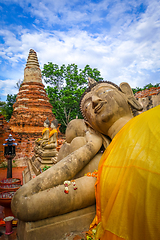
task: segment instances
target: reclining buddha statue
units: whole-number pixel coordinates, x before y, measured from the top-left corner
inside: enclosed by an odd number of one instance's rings
[[[128,83],[121,83],[120,86],[107,81],[101,82],[96,82],[92,79],[89,79],[89,86],[82,96],[80,106],[84,119],[76,119],[70,122],[66,131],[66,142],[61,149],[58,156],[59,161],[49,169],[24,185],[16,192],[11,203],[13,214],[19,219],[23,221],[36,221],[70,212],[90,206],[96,202],[96,216],[92,226],[98,226],[96,229],[96,239],[123,240],[151,240],[159,239],[160,233],[160,203],[159,199],[160,189],[159,185],[160,179],[160,163],[159,159],[160,153],[160,123],[159,119],[160,113],[160,105],[135,117],[132,113],[143,109],[135,98]],[[88,171],[93,172],[97,168],[99,177],[85,176]],[[73,180],[74,184],[74,189],[67,185],[69,180]],[[64,181],[67,187],[64,192]],[[96,199],[95,196],[95,189],[94,184],[96,187]]]

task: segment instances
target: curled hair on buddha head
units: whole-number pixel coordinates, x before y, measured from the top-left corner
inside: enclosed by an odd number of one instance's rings
[[[50,123],[53,123],[56,128],[58,127],[58,121],[59,120],[55,119]]]
[[[138,111],[141,111],[143,108],[136,99],[129,84],[125,82],[123,82],[118,86],[112,82],[108,81],[98,81],[98,82],[93,79],[89,78],[88,79],[88,84],[89,86],[82,95],[80,101],[80,110],[85,120],[87,121],[86,117],[82,109],[82,101],[85,95],[92,90],[93,87],[101,83],[106,83],[111,85],[115,87],[126,96],[127,101],[131,109],[133,116],[135,116],[139,114]]]
[[[49,128],[50,123],[48,117],[47,118],[44,122],[45,123],[48,125]]]

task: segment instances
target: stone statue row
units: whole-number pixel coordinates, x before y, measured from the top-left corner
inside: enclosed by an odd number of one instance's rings
[[[34,150],[35,152],[35,156],[36,160],[37,158],[42,162],[43,160],[43,164],[47,164],[49,160],[53,159],[52,160],[52,162],[56,162],[57,154],[58,156],[57,145],[57,137],[58,133],[57,131],[58,123],[57,119],[53,120],[50,125],[49,119],[47,118],[44,123],[44,128],[42,132],[42,137],[35,140],[35,146]],[[49,127],[50,126],[52,130],[50,132]]]

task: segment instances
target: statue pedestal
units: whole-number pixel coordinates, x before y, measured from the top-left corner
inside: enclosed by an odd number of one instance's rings
[[[30,171],[32,167],[32,171],[36,174],[34,175],[39,175],[41,173],[40,169],[40,167],[42,171],[43,167],[48,166],[53,166],[56,162],[56,156],[55,159],[50,157],[49,159],[43,159],[38,156],[34,157],[36,156],[32,157],[33,158],[29,160],[30,164],[30,169],[29,167]]]
[[[47,239],[58,240],[66,239],[65,237],[67,233],[76,232],[88,231],[89,227],[93,220],[95,216],[95,205],[92,205],[92,206],[76,211],[62,215],[55,217],[45,219],[40,221],[32,222],[28,222],[18,221],[17,231],[18,237],[19,240],[26,240],[30,239],[41,240]]]
[[[39,159],[37,160],[41,163],[41,167],[42,169],[45,165],[50,166],[54,165],[55,163],[52,159],[52,157],[45,157],[47,158],[43,157],[39,158],[41,157],[36,158]]]

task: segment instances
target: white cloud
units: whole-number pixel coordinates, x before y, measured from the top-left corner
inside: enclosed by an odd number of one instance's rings
[[[160,82],[160,73],[159,69],[160,63],[160,19],[159,15],[160,9],[159,3],[155,0],[149,3],[145,12],[140,15],[136,12],[136,7],[142,3],[139,1],[123,1],[123,5],[117,0],[111,7],[109,1],[99,1],[99,4],[92,3],[72,9],[74,5],[73,1],[68,4],[64,1],[53,1],[45,0],[40,3],[36,0],[32,1],[32,6],[28,5],[31,1],[27,0],[20,3],[22,7],[27,6],[27,11],[36,16],[35,24],[35,30],[29,30],[23,26],[13,27],[14,31],[10,28],[1,29],[0,33],[3,37],[5,43],[0,45],[0,50],[1,72],[11,66],[10,74],[14,73],[15,84],[18,80],[21,73],[23,76],[23,72],[30,48],[33,48],[37,53],[41,67],[50,61],[59,65],[72,63],[76,63],[79,68],[83,68],[87,63],[93,68],[98,68],[101,72],[103,78],[114,82],[118,84],[123,81],[129,82],[132,87],[142,87],[150,82],[155,83]],[[48,19],[51,25],[56,21],[60,24],[65,23],[65,25],[71,23],[72,28],[68,28],[64,31],[56,30],[52,28],[45,30],[36,25],[43,21]],[[101,31],[93,32],[86,30],[80,28],[85,25],[87,21],[94,23],[97,21],[103,23],[104,27]],[[110,23],[110,29],[105,29],[105,23]],[[58,8],[61,7],[59,11],[62,17],[58,17]],[[5,85],[8,85],[9,71]],[[106,15],[104,17],[101,10],[105,10]],[[5,95],[9,89],[5,88]],[[132,15],[128,12],[133,10]],[[74,23],[78,25],[73,27]]]
[[[19,91],[14,87],[16,86],[16,82],[19,82],[16,80],[7,79],[4,81],[0,80],[0,90],[1,88],[0,96],[0,100],[2,101],[6,99],[4,98],[8,95],[6,94],[12,94],[12,95],[17,93]]]

